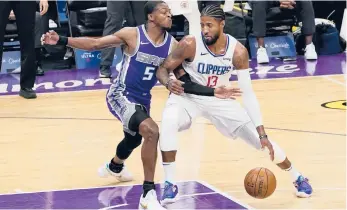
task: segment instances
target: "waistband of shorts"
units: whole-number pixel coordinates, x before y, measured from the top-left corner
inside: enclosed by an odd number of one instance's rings
[[[148,92],[144,92],[140,90],[134,89],[128,87],[124,88],[125,87],[121,87],[117,86],[119,87],[115,87],[111,89],[109,89],[109,91],[113,91],[114,94],[117,95],[115,94],[131,95],[146,96],[151,97],[151,95],[150,91]]]
[[[147,106],[150,105],[151,101],[151,95],[147,96],[143,96],[138,94],[138,93],[123,91],[114,91],[111,96],[109,93],[107,97],[111,99],[112,100],[116,100],[120,98],[125,98],[129,101],[133,103],[140,104]]]

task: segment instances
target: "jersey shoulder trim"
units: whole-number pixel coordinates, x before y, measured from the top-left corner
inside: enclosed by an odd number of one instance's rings
[[[171,41],[171,38],[169,38],[170,34],[167,32],[165,32],[165,37],[163,41],[163,42],[158,45],[155,45],[150,38],[146,31],[144,23],[141,27],[142,28],[142,32],[144,35],[146,39],[146,41],[150,42],[150,43],[153,47],[158,48],[164,46],[167,42],[168,40]]]
[[[220,57],[225,56],[228,51],[230,42],[230,38],[226,33],[227,37],[227,41],[226,48],[223,54],[217,55],[215,54],[211,51],[203,40],[203,36],[201,34],[201,40],[205,48],[212,56],[216,57]]]
[[[141,37],[140,28],[138,27],[136,27],[137,31],[137,38],[136,47],[133,53],[129,54],[124,51],[124,53],[123,51],[124,55],[129,56],[127,57],[132,57],[137,54],[138,50],[139,50]]]

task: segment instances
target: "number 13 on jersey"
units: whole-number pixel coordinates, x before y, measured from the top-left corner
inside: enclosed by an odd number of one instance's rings
[[[210,87],[215,87],[217,85],[218,77],[216,76],[209,76],[208,79],[207,86]]]

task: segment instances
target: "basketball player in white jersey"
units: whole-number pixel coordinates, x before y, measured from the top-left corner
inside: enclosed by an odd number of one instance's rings
[[[283,150],[274,142],[269,140],[263,125],[259,104],[252,88],[249,70],[248,50],[234,38],[224,33],[225,15],[220,7],[213,5],[205,7],[201,13],[201,33],[184,37],[180,42],[178,47],[167,57],[157,72],[157,79],[172,92],[164,109],[159,143],[162,153],[165,176],[165,188],[161,201],[162,205],[177,201],[179,191],[175,182],[175,159],[177,148],[177,136],[178,132],[189,128],[194,118],[202,116],[209,120],[222,134],[229,138],[239,137],[255,148],[261,150],[266,148],[270,155],[270,159],[282,169],[289,172],[292,177],[297,197],[309,197],[312,193],[312,188],[307,179],[296,170],[286,156]],[[242,92],[243,103],[244,107],[234,100],[213,97],[193,95],[181,90],[188,84],[192,82],[209,87],[214,87],[230,84],[229,79],[234,68],[237,74],[239,86]],[[177,80],[168,75],[181,64],[187,74],[183,75],[176,75]],[[206,89],[206,95],[212,95],[213,91]],[[178,81],[182,81],[182,87],[178,86]]]

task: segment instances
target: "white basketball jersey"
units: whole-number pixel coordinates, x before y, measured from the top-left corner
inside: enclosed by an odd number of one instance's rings
[[[182,65],[186,72],[189,74],[192,81],[201,85],[212,87],[218,87],[224,85],[228,86],[230,82],[229,80],[233,69],[232,61],[235,47],[238,41],[233,37],[227,34],[227,39],[226,50],[225,54],[221,55],[216,55],[212,52],[209,49],[203,40],[201,33],[195,36],[196,44],[196,51],[194,60],[192,62],[184,61]]]

